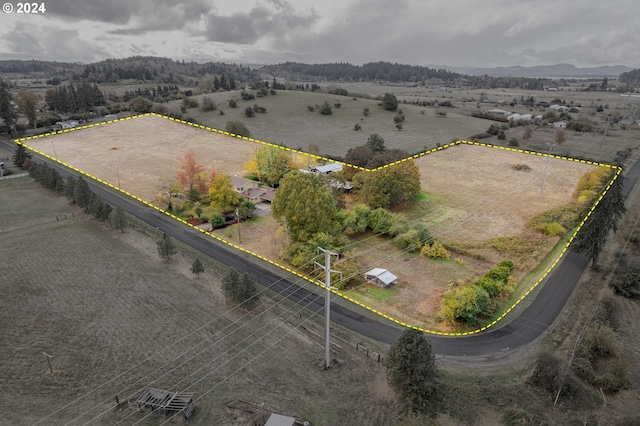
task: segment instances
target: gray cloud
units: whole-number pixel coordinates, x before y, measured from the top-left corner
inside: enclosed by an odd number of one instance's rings
[[[104,52],[100,50],[100,46],[96,46],[81,39],[77,30],[60,29],[48,26],[38,26],[24,22],[20,22],[9,32],[5,34],[4,39],[11,52],[6,52],[7,56],[25,59],[35,58],[54,61],[73,62],[87,62],[103,57]]]
[[[125,28],[121,28],[110,31],[110,34],[119,35],[139,35],[154,31],[167,31],[183,29],[188,24],[199,20],[211,11],[211,6],[208,0],[195,0],[185,1],[182,3],[170,0],[150,0],[138,2],[138,8],[135,15],[131,20],[134,24]]]
[[[243,44],[252,44],[261,39],[276,38],[274,39],[286,38],[317,21],[318,17],[314,12],[306,15],[297,14],[287,2],[282,0],[269,0],[272,4],[276,5],[277,11],[273,11],[263,6],[256,6],[247,13],[238,13],[227,16],[223,16],[213,13],[207,18],[205,36],[207,40],[224,43]]]
[[[55,0],[57,1],[46,3],[47,14],[56,16],[65,20],[71,20],[84,19],[109,23],[120,24],[126,24],[137,9],[136,3],[128,0],[84,0],[80,1],[74,0]]]

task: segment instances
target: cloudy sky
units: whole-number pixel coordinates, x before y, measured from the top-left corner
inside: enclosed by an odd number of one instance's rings
[[[44,0],[46,12],[39,14],[16,14],[17,1],[9,0],[15,11],[0,14],[0,59],[40,59],[89,63],[111,57],[150,55],[205,62],[218,61],[255,64],[294,61],[311,63],[346,62],[357,64],[379,60],[412,64],[487,67],[518,65],[525,66],[568,63],[578,66],[625,65],[640,69],[640,0],[290,0]]]

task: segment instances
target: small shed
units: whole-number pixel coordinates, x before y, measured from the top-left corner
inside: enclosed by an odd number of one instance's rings
[[[395,282],[399,278],[393,274],[386,269],[379,268],[375,268],[365,273],[365,279],[371,282],[380,287],[385,288],[389,286]]]
[[[265,424],[265,426],[295,426],[295,418],[274,413],[272,413]]]

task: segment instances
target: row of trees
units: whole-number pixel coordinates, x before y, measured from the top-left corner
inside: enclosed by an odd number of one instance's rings
[[[45,94],[45,99],[51,110],[66,113],[88,112],[92,107],[105,105],[105,99],[104,95],[96,83],[92,84],[84,80],[76,86],[71,83],[68,85],[63,85],[47,90]]]

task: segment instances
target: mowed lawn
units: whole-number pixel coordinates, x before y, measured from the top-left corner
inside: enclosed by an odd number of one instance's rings
[[[227,409],[227,402],[241,399],[304,419],[316,425],[351,424],[396,424],[396,404],[386,391],[383,367],[358,353],[348,345],[337,351],[340,364],[326,374],[315,371],[323,358],[319,344],[278,318],[292,315],[266,299],[254,312],[234,311],[220,294],[220,277],[203,258],[207,270],[199,280],[188,271],[195,254],[188,251],[176,255],[170,264],[159,260],[156,251],[156,236],[130,227],[122,234],[81,213],[74,218],[0,234],[2,332],[0,336],[0,405],[2,424],[27,425],[43,419],[42,424],[132,424],[141,420],[143,424],[156,424],[157,418],[141,419],[144,415],[128,409],[114,410],[114,395],[122,401],[138,398],[146,387],[195,392],[197,409],[190,423],[196,425],[251,423],[252,414]],[[0,181],[1,212],[28,213],[32,220],[44,221],[51,215],[50,210],[63,208],[67,201],[48,192],[35,190],[30,179],[16,179],[10,187]],[[3,201],[23,193],[22,212]],[[52,356],[50,373],[44,353]]]

